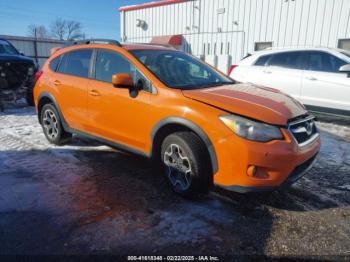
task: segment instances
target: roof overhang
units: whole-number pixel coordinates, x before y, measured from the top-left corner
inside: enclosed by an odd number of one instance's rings
[[[136,5],[124,6],[119,8],[119,11],[131,11],[136,10],[149,8],[174,4],[179,3],[186,2],[189,0],[161,0],[161,1],[145,3],[144,4]]]
[[[176,48],[180,47],[182,44],[183,36],[181,35],[173,35],[169,36],[157,36],[153,37],[150,43],[153,44],[167,45],[172,46]]]

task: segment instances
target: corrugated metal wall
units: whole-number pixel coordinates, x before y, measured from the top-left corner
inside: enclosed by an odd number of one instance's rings
[[[227,71],[225,64],[237,62],[248,53],[254,51],[255,43],[260,42],[272,42],[273,46],[320,46],[337,47],[339,39],[350,38],[350,0],[194,0],[187,2],[121,12],[121,38],[127,42],[149,42],[153,36],[181,34],[185,37],[187,43],[186,50],[197,56],[205,56],[204,59],[211,61],[223,71]],[[137,19],[145,20],[147,27],[141,28],[136,26]],[[227,59],[231,61],[222,62]]]
[[[35,50],[35,39],[30,37],[7,36],[0,36],[0,38],[6,39],[7,40],[13,44],[16,48],[16,49],[35,60],[37,60],[40,67],[42,66],[50,55],[50,50],[55,47],[59,47],[63,46],[65,42],[63,41],[47,39],[38,39],[36,44],[37,48],[37,53]]]

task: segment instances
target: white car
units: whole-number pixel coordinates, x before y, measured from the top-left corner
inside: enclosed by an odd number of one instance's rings
[[[231,66],[229,74],[236,81],[245,83],[247,82],[273,88],[278,89],[292,96],[300,101],[311,111],[340,115],[346,116],[350,116],[350,52],[341,49],[319,48],[286,48],[284,49],[270,49],[257,52],[245,58],[236,65]]]

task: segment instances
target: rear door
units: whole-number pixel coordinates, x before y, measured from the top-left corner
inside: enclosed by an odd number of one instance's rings
[[[88,95],[89,134],[90,133],[125,146],[132,147],[144,152],[148,150],[149,134],[151,111],[150,103],[151,87],[150,81],[144,77],[130,61],[118,52],[99,48],[96,52],[94,78],[89,82]],[[140,80],[143,81],[144,89],[140,91],[136,97],[130,97],[130,90],[126,88],[114,87],[111,82],[113,74],[128,73],[133,77],[135,84]]]
[[[261,85],[277,89],[282,91],[294,97],[295,98],[299,99],[301,95],[302,77],[302,73],[303,59],[302,52],[296,51],[291,51],[287,52],[283,52],[272,55],[262,68],[261,66],[260,82]]]
[[[72,51],[65,53],[62,57],[59,65],[55,73],[50,76],[50,83],[56,90],[58,103],[63,114],[70,127],[81,130],[85,129],[87,122],[87,90],[89,79],[89,74],[91,63],[92,49],[81,49]]]
[[[348,63],[348,62],[336,56],[324,51],[309,51],[305,53],[307,61],[304,74],[302,85],[301,101],[305,104],[310,106],[310,109],[314,108],[316,110],[326,111],[332,112],[332,109],[350,111],[350,79],[348,73],[339,72],[340,67]]]

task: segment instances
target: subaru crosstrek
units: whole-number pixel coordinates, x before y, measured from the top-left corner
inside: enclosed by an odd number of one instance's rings
[[[238,192],[270,190],[289,185],[301,177],[312,165],[320,148],[320,138],[313,118],[299,102],[277,90],[249,84],[238,84],[220,72],[191,55],[168,47],[145,44],[121,44],[116,41],[89,41],[79,42],[54,52],[43,67],[34,90],[35,100],[39,121],[49,142],[58,145],[66,144],[71,138],[73,133],[89,137],[116,148],[145,156],[153,160],[161,169],[173,190],[182,196],[207,193],[213,184]]]

